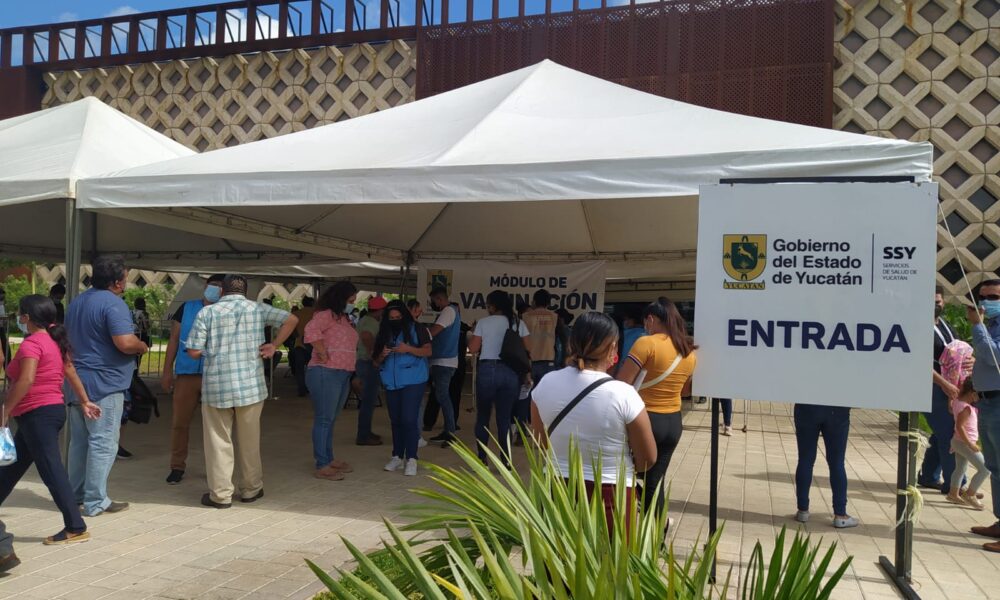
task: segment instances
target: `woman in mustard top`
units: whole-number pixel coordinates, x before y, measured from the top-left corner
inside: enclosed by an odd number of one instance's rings
[[[691,377],[696,367],[696,346],[687,334],[684,320],[673,303],[664,298],[647,306],[643,312],[643,325],[647,334],[634,343],[617,374],[617,379],[635,384],[648,412],[657,446],[657,462],[644,473],[644,507],[654,506],[661,511],[664,503],[664,491],[661,486],[673,453],[679,442],[682,432],[681,398],[689,391]]]

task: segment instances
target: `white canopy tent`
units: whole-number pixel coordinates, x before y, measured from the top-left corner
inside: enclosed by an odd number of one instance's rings
[[[914,176],[919,182],[931,178],[932,145],[872,137],[724,113],[639,92],[547,62],[433,97],[340,123],[239,146],[135,168],[80,183],[80,206],[143,222],[344,259],[371,260],[392,264],[417,263],[422,259],[463,258],[528,261],[608,260],[608,277],[693,278],[698,186],[729,178],[767,177]]]
[[[194,154],[191,150],[92,97],[72,103],[0,121],[0,250],[4,255],[56,262],[66,260],[68,273],[79,263],[79,254],[70,257],[66,250],[81,247],[94,253],[109,252],[125,254],[132,265],[165,268],[184,263],[220,268],[258,265],[264,255],[271,265],[299,264],[304,261],[302,253],[275,250],[264,246],[243,243],[238,245],[216,236],[204,236],[94,213],[83,215],[79,221],[74,207],[78,180],[104,173]],[[67,236],[77,236],[72,244]]]

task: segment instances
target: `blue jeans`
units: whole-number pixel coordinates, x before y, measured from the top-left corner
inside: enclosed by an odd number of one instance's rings
[[[509,432],[513,408],[518,399],[520,386],[519,379],[515,372],[506,365],[498,361],[479,361],[476,388],[477,410],[475,435],[480,447],[478,453],[481,460],[486,458],[485,450],[489,444],[488,428],[492,412],[496,411],[496,438],[501,447],[500,455],[505,461],[509,453]]]
[[[515,404],[514,411],[514,420],[527,431],[530,424],[531,409],[530,411],[531,401],[530,396],[524,399],[518,398]],[[532,363],[531,370],[533,383],[532,387],[537,386],[541,379],[548,373],[556,370],[556,363],[551,361],[537,361]]]
[[[362,443],[372,436],[372,421],[380,384],[379,372],[371,360],[356,360],[356,372],[361,382],[362,391],[359,397],[359,410],[356,443]]]
[[[978,421],[981,444],[986,465],[991,474],[991,489],[994,515],[1000,522],[1000,398],[996,399],[981,400],[978,404],[979,412]]]
[[[451,399],[450,390],[451,381],[456,371],[456,368],[437,365],[431,366],[431,376],[435,398],[443,415],[444,423],[444,433],[450,434],[455,432],[456,428],[456,417]]]
[[[794,408],[795,431],[798,449],[798,463],[795,476],[798,510],[809,511],[809,493],[813,475],[813,467],[817,456],[819,435],[823,437],[830,474],[830,481],[833,498],[834,515],[846,515],[848,484],[845,463],[846,452],[850,425],[850,408],[797,404]]]
[[[315,366],[307,368],[306,381],[312,401],[314,410],[314,419],[312,434],[314,457],[317,469],[327,466],[334,460],[332,436],[335,421],[346,401],[352,372],[344,370]]]
[[[386,401],[391,423],[392,435],[392,456],[407,459],[417,459],[418,441],[420,434],[418,422],[426,383],[412,384],[396,390],[386,390]]]
[[[955,424],[954,419],[949,410],[948,396],[935,384],[932,391],[932,411],[928,413],[923,413],[933,432],[920,469],[918,481],[923,484],[928,485],[943,480],[943,491],[947,491],[955,468],[955,458],[951,451],[951,441],[953,437]]]
[[[73,533],[86,531],[86,526],[82,518],[60,453],[59,434],[66,421],[66,406],[60,403],[56,405],[47,405],[36,408],[15,418],[18,428],[14,438],[17,454],[16,463],[0,469],[0,504],[2,504],[29,468],[34,463],[41,478],[63,516],[65,529]]]
[[[0,558],[4,558],[14,553],[13,542],[13,535],[7,531],[4,522],[0,519]]]
[[[730,398],[719,398],[723,419],[723,425],[732,427],[733,413],[733,400]]]
[[[102,409],[101,417],[96,420],[86,419],[74,396],[70,395],[69,422],[70,443],[68,458],[68,474],[76,502],[84,504],[83,515],[90,517],[97,516],[110,506],[111,502],[107,492],[108,479],[117,454],[121,421],[124,408],[124,391],[92,401]]]

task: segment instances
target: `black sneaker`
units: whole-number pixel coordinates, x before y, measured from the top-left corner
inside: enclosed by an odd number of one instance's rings
[[[110,505],[102,512],[112,514],[125,511],[129,509],[130,505],[126,502],[116,502],[112,501]]]
[[[119,445],[117,453],[117,458],[123,460],[127,460],[133,458],[133,454]]]
[[[427,442],[434,443],[440,443],[448,441],[451,439],[452,435],[447,432],[443,432],[436,436],[429,438]]]
[[[182,481],[185,471],[177,469],[172,469],[166,479],[166,482],[170,485],[177,485]]]
[[[216,502],[212,500],[209,493],[204,493],[201,499],[201,504],[204,506],[219,509],[226,509],[230,508],[231,504],[225,504]]]
[[[0,574],[14,568],[21,564],[21,562],[15,553],[11,552],[10,554],[4,556],[0,556]]]

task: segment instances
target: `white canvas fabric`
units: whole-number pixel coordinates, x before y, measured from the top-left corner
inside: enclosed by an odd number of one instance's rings
[[[931,177],[932,145],[867,136],[724,113],[636,91],[546,61],[536,65],[440,95],[343,122],[234,147],[130,169],[79,183],[79,205],[119,216],[257,244],[274,245],[336,258],[401,264],[407,259],[475,258],[561,262],[599,258],[609,261],[609,275],[693,277],[698,186],[736,177],[817,177],[905,175],[924,182]]]

